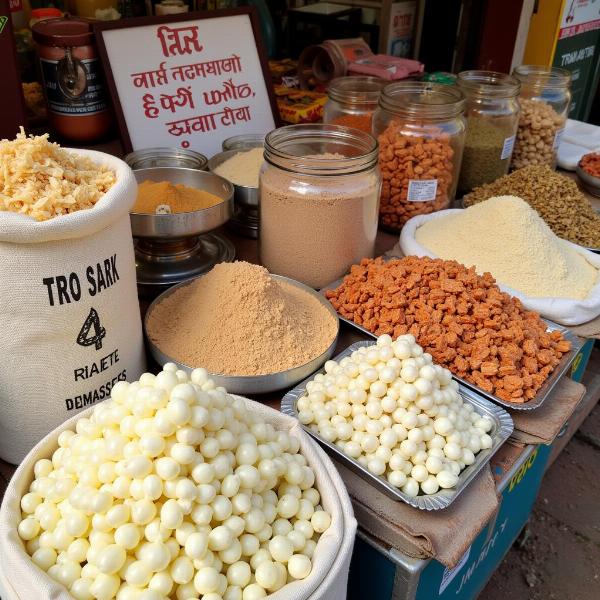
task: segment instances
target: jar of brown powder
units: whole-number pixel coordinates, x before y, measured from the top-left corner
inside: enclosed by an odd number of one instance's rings
[[[317,289],[343,276],[352,264],[373,255],[377,229],[380,176],[377,165],[378,147],[376,140],[368,133],[342,126],[318,124],[288,126],[273,131],[265,138],[265,162],[260,173],[260,217],[259,238],[260,260],[269,271],[301,281]]]

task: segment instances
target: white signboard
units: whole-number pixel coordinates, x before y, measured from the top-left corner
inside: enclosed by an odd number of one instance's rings
[[[275,127],[272,98],[267,85],[249,8],[227,11],[130,20],[96,26],[96,32],[126,151],[160,146],[187,148],[198,151],[210,157],[221,150],[221,142],[226,138],[243,133],[266,133]]]
[[[409,56],[412,49],[414,30],[417,8],[417,4],[416,0],[405,0],[391,4],[388,32],[388,36],[387,53],[394,56],[405,57]]]

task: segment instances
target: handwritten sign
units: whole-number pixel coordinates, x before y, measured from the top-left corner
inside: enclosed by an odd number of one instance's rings
[[[265,79],[265,62],[260,43],[256,37],[257,31],[253,9],[243,8],[227,11],[215,11],[163,17],[117,21],[118,25],[101,23],[95,26],[101,55],[104,63],[126,151],[158,146],[190,148],[210,157],[221,150],[221,143],[225,138],[244,133],[266,133],[275,127],[272,92]]]

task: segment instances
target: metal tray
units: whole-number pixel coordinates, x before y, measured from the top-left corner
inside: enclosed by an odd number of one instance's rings
[[[491,403],[473,391],[459,384],[459,392],[464,401],[474,406],[477,413],[491,418],[493,426],[489,434],[493,441],[491,449],[482,450],[477,454],[475,462],[461,472],[456,488],[440,490],[435,494],[412,497],[405,494],[382,477],[373,474],[354,459],[346,455],[338,447],[322,438],[318,433],[303,425],[301,426],[321,444],[328,453],[332,455],[350,469],[392,499],[402,501],[416,508],[424,510],[439,510],[448,507],[469,484],[490,460],[499,447],[508,439],[513,430],[513,421],[509,414],[501,408]],[[281,411],[297,419],[297,402],[305,393],[307,383],[312,380],[317,373],[313,375],[298,385],[284,396],[281,403]],[[339,361],[361,347],[374,345],[372,341],[363,341],[354,343],[333,359]],[[323,368],[317,372],[323,373]]]
[[[512,403],[504,400],[488,392],[458,376],[453,373],[453,378],[460,383],[474,390],[486,398],[496,403],[513,410],[524,411],[535,409],[542,405],[558,382],[569,368],[584,343],[583,339],[577,336],[567,328],[546,319],[542,319],[548,326],[549,331],[559,330],[567,341],[571,342],[571,350],[562,357],[558,364],[540,388],[534,398],[524,403]],[[338,314],[340,320],[361,331],[365,334],[376,339],[376,335],[365,328]],[[326,291],[335,289],[344,282],[342,277],[334,282],[323,287],[320,292],[324,296]]]
[[[249,394],[261,394],[289,388],[321,367],[332,355],[336,346],[339,333],[339,316],[330,303],[320,294],[313,289],[301,283],[283,276],[270,275],[275,279],[301,289],[314,297],[336,318],[337,332],[335,337],[325,352],[303,365],[273,374],[253,376],[237,376],[209,373],[209,377],[214,381],[216,385],[225,387],[228,392],[242,395]],[[151,354],[156,361],[161,366],[168,362],[173,362],[181,369],[190,372],[196,367],[189,366],[174,359],[163,352],[151,341],[147,333],[147,323],[155,305],[178,289],[195,281],[197,277],[181,283],[170,288],[155,299],[149,307],[144,318],[144,330]]]

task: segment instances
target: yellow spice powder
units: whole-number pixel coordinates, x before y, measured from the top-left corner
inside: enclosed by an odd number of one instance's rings
[[[154,214],[159,206],[169,205],[172,213],[190,212],[212,207],[222,202],[222,198],[208,192],[180,184],[174,184],[167,181],[155,182],[151,180],[144,180],[138,187],[138,193],[136,203],[130,212],[137,213]]]

